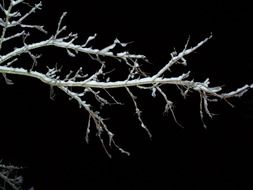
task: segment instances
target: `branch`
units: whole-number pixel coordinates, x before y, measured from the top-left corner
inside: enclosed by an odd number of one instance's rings
[[[8,8],[6,8],[2,5],[0,3],[0,8],[4,14],[5,16],[5,18],[0,18],[0,26],[2,26],[2,33],[0,39],[0,51],[2,48],[3,42],[5,42],[11,39],[22,36],[20,35],[26,32],[24,30],[11,36],[7,37],[6,36],[7,29],[18,26],[21,26],[21,28],[34,28],[46,33],[46,32],[43,28],[43,26],[23,24],[23,21],[38,9],[41,9],[42,5],[42,4],[40,1],[39,3],[34,5],[28,12],[23,15],[18,11],[14,12],[12,12],[13,8],[14,8],[21,3],[24,3],[25,0],[10,0],[10,4],[9,4]]]
[[[132,54],[125,50],[118,52],[116,47],[121,46],[124,50],[129,43],[123,43],[116,39],[110,44],[100,49],[93,48],[88,45],[96,40],[96,34],[87,38],[84,43],[76,43],[78,35],[71,32],[67,34],[67,27],[62,24],[67,13],[63,13],[58,22],[55,33],[45,40],[27,44],[25,40],[27,36],[27,32],[23,30],[18,32],[12,36],[6,37],[5,33],[8,27],[20,26],[24,29],[35,28],[43,30],[43,26],[25,24],[21,23],[36,10],[41,8],[41,3],[34,5],[29,12],[21,16],[16,12],[11,11],[13,7],[19,4],[25,0],[11,0],[10,6],[6,10],[4,6],[0,7],[5,14],[6,18],[0,20],[0,24],[3,28],[0,40],[0,73],[2,73],[7,84],[14,84],[6,75],[19,75],[37,79],[50,86],[50,98],[53,93],[53,88],[58,88],[66,94],[71,99],[77,102],[80,108],[83,108],[89,115],[85,139],[88,144],[89,140],[89,134],[92,126],[93,126],[100,141],[107,155],[111,157],[109,149],[113,146],[120,151],[129,155],[129,153],[116,144],[114,137],[114,133],[110,131],[107,125],[107,120],[100,111],[102,106],[110,106],[114,104],[122,105],[121,101],[117,100],[119,98],[114,97],[111,91],[113,89],[125,89],[134,104],[136,115],[141,127],[146,131],[151,139],[151,133],[143,121],[142,115],[137,100],[137,95],[133,95],[133,88],[137,88],[147,91],[151,96],[155,98],[157,94],[161,95],[165,102],[164,113],[171,112],[174,120],[178,125],[182,127],[177,120],[173,110],[174,103],[168,97],[164,90],[167,86],[172,85],[177,86],[184,97],[191,92],[197,92],[200,96],[200,118],[205,128],[204,117],[206,116],[212,118],[212,114],[209,110],[209,103],[220,100],[224,100],[228,102],[228,98],[240,97],[246,92],[253,87],[253,84],[246,85],[231,92],[223,92],[222,86],[210,86],[210,82],[208,78],[203,82],[196,82],[190,79],[190,70],[177,76],[167,77],[167,72],[176,64],[185,66],[187,63],[186,59],[188,55],[192,53],[205,44],[213,36],[211,35],[201,41],[192,47],[189,47],[189,38],[183,49],[179,53],[175,52],[171,52],[171,58],[158,72],[148,74],[143,71],[140,63],[146,61],[146,56],[139,54]],[[49,70],[46,72],[38,72],[36,66],[39,62],[40,56],[36,56],[32,51],[50,46],[65,49],[67,53],[71,58],[79,54],[84,54],[97,61],[99,65],[95,73],[84,73],[82,67],[63,76],[61,69],[56,66],[53,68],[45,67]],[[112,71],[108,69],[107,61],[104,57],[113,59],[124,65],[128,72],[124,80],[112,80],[110,76]],[[22,47],[15,47],[14,50],[2,55],[1,48],[2,43],[22,36],[24,38]],[[32,69],[26,69],[19,61],[19,56],[27,53],[32,58],[33,64]],[[88,103],[86,97],[89,93],[99,104],[99,108]],[[103,137],[104,132],[108,138],[107,141]],[[13,63],[21,65],[13,67]],[[14,22],[9,21],[14,18]]]
[[[22,177],[17,175],[16,172],[18,170],[23,169],[21,168],[10,165],[8,165],[0,164],[0,182],[4,183],[3,184],[2,186],[7,188],[3,188],[3,189],[7,189],[8,186],[14,190],[20,190],[20,187],[22,183],[23,179]]]
[[[85,93],[77,94],[69,90],[69,87],[77,87],[82,88],[87,92],[91,92],[97,100],[102,104],[110,105],[109,101],[99,95],[94,89],[105,89],[109,90],[113,88],[126,88],[129,95],[133,101],[136,109],[136,113],[140,122],[141,127],[145,129],[151,138],[151,134],[141,119],[141,113],[136,102],[135,97],[130,91],[129,87],[137,87],[143,89],[157,89],[164,98],[166,102],[165,109],[165,113],[169,108],[176,123],[181,126],[177,120],[172,109],[172,102],[168,100],[167,96],[158,85],[175,85],[187,89],[187,90],[184,94],[190,91],[197,91],[200,95],[200,117],[203,122],[205,112],[209,117],[213,117],[208,108],[208,104],[210,98],[226,99],[234,97],[239,97],[244,93],[250,89],[253,85],[247,85],[232,92],[226,93],[220,93],[223,89],[220,87],[209,87],[209,80],[202,82],[195,82],[191,80],[186,80],[189,76],[191,72],[184,73],[177,77],[159,77],[163,74],[175,63],[181,60],[185,60],[185,56],[191,53],[205,43],[211,37],[208,37],[194,47],[187,49],[185,49],[176,56],[170,61],[156,74],[152,76],[147,76],[140,79],[140,75],[137,79],[134,75],[138,75],[138,72],[134,73],[133,71],[138,71],[139,66],[136,62],[132,65],[128,63],[132,68],[126,80],[122,81],[108,81],[104,82],[98,80],[98,76],[104,73],[105,64],[101,64],[101,68],[95,73],[91,75],[87,74],[83,75],[80,68],[71,78],[69,73],[63,80],[56,74],[61,72],[57,68],[51,69],[46,73],[42,73],[40,72],[27,70],[23,68],[15,68],[7,65],[3,66],[0,66],[0,73],[20,75],[38,79],[44,83],[48,84],[51,87],[57,87],[62,90],[68,95],[77,101],[81,107],[84,107],[87,112],[88,112],[95,123],[99,138],[101,138],[101,132],[106,131],[110,139],[112,139],[112,134],[108,129],[102,118],[98,113],[91,110],[89,105],[84,101],[82,99]],[[38,48],[53,45],[62,48],[72,49],[72,50],[88,54],[101,55],[107,56],[115,58],[115,56],[108,51],[113,48],[115,42],[110,46],[109,46],[102,51],[96,50],[89,48],[84,48],[80,46],[50,38],[49,40],[29,45],[25,47],[18,48],[4,56],[1,57],[1,63],[3,64],[10,59],[22,54]],[[138,59],[144,56],[129,54],[128,56],[123,58],[123,60],[130,60],[134,57]],[[105,147],[104,142],[100,139],[104,147]],[[87,132],[90,127],[90,123],[89,122]],[[80,81],[76,79],[85,78]],[[108,142],[111,144],[112,140]],[[107,154],[109,155],[108,151],[106,150]],[[116,57],[117,58],[122,58],[122,57]],[[203,124],[205,126],[204,121]]]
[[[151,78],[154,80],[162,75],[168,70],[175,64],[177,63],[180,64],[185,65],[187,64],[185,59],[184,58],[185,56],[190,54],[206,43],[208,40],[212,38],[212,35],[209,36],[209,37],[200,42],[195,46],[191,48],[187,49],[187,46],[189,42],[188,40],[187,42],[184,49],[178,54],[175,52],[171,53],[171,59],[163,68],[159,70],[157,74],[156,74]]]

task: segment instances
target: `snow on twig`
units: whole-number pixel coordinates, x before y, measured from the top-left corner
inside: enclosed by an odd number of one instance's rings
[[[16,172],[18,170],[22,169],[21,167],[17,167],[12,165],[7,165],[1,164],[1,159],[0,161],[0,188],[5,190],[6,189],[10,187],[11,188],[14,190],[20,190],[21,188],[20,189],[23,180],[22,176],[17,175]]]
[[[209,109],[209,103],[220,100],[224,100],[230,104],[228,99],[241,96],[253,87],[253,84],[247,84],[230,92],[223,92],[222,86],[210,86],[210,82],[208,78],[203,82],[196,82],[190,79],[190,70],[177,76],[167,77],[167,73],[176,64],[186,66],[187,62],[186,58],[212,38],[212,34],[190,48],[190,37],[181,51],[171,53],[171,59],[161,68],[155,73],[148,74],[144,72],[140,63],[146,61],[146,55],[129,53],[127,50],[117,51],[117,46],[121,46],[125,50],[129,43],[123,43],[119,39],[115,39],[112,43],[100,49],[92,48],[91,43],[95,43],[97,34],[88,37],[84,43],[76,43],[79,34],[71,33],[67,33],[67,27],[63,24],[66,12],[63,13],[58,22],[55,33],[44,40],[31,43],[27,43],[26,39],[32,34],[33,28],[47,34],[43,26],[25,23],[28,17],[38,10],[42,8],[42,2],[29,6],[28,12],[24,13],[17,11],[19,6],[26,5],[25,0],[11,0],[7,7],[0,3],[0,10],[4,16],[0,20],[1,33],[0,36],[0,71],[7,85],[14,84],[8,75],[19,75],[37,79],[50,86],[50,99],[54,96],[53,88],[58,88],[72,100],[76,101],[80,108],[84,109],[88,114],[88,119],[85,138],[85,142],[89,143],[90,131],[94,129],[99,140],[108,157],[111,157],[110,149],[114,147],[123,154],[130,155],[130,153],[117,144],[114,137],[114,133],[110,130],[107,124],[107,118],[104,118],[100,108],[103,106],[110,106],[114,104],[123,105],[119,97],[114,96],[111,89],[122,89],[126,90],[126,94],[131,98],[139,124],[147,133],[151,139],[152,135],[150,131],[144,123],[143,115],[137,100],[138,96],[133,93],[133,88],[137,88],[148,92],[154,99],[160,94],[165,102],[164,113],[170,111],[175,122],[182,127],[177,119],[173,109],[175,103],[171,101],[165,90],[166,86],[173,85],[179,88],[183,98],[191,92],[197,92],[200,98],[199,105],[199,115],[204,127],[206,128],[205,120],[205,116],[212,118],[213,114]],[[84,54],[97,61],[99,66],[94,73],[84,73],[82,66],[75,71],[71,70],[64,75],[60,67],[56,66],[52,68],[46,67],[48,71],[44,72],[37,70],[37,65],[40,64],[40,55],[35,55],[34,50],[38,50],[51,46],[66,50],[68,56],[74,57],[78,54]],[[0,164],[0,179],[11,188],[15,190],[19,189],[22,179],[18,176],[11,174],[17,168]],[[111,79],[110,74],[118,69],[108,69],[108,64],[105,58],[114,59],[127,68],[127,74],[124,80]],[[23,39],[23,44],[6,53],[3,50],[10,40]],[[29,70],[20,60],[20,56],[24,54],[28,54],[32,62],[32,66]],[[87,94],[91,95],[98,103],[100,107],[97,107],[88,102]],[[8,31],[11,28],[17,32],[9,36]],[[106,80],[103,80],[106,75]]]
[[[152,90],[151,96],[156,97],[159,93],[165,101],[164,112],[171,112],[175,122],[180,126],[182,126],[177,120],[173,110],[174,103],[170,100],[164,90],[168,85],[176,85],[180,90],[182,95],[185,96],[191,92],[197,92],[200,96],[200,117],[205,127],[204,118],[206,116],[212,118],[212,114],[209,110],[208,106],[210,102],[219,100],[226,100],[235,97],[240,97],[252,87],[252,85],[246,85],[231,92],[226,93],[222,91],[222,87],[218,86],[211,87],[209,79],[202,82],[196,82],[190,79],[190,70],[177,76],[167,77],[167,72],[176,64],[185,66],[187,63],[186,59],[188,55],[192,53],[205,44],[213,36],[210,35],[192,47],[191,48],[189,38],[181,51],[171,53],[171,59],[160,69],[155,73],[148,74],[143,71],[141,62],[145,62],[147,58],[143,55],[130,53],[126,50],[118,52],[116,48],[119,44],[123,49],[127,48],[128,43],[124,43],[117,39],[105,47],[100,49],[93,48],[88,44],[96,42],[96,34],[88,37],[84,43],[76,43],[78,35],[71,32],[67,34],[67,27],[63,23],[66,12],[63,13],[58,22],[55,33],[45,40],[26,43],[26,39],[29,29],[34,28],[46,33],[43,26],[31,25],[23,22],[35,11],[41,9],[42,3],[35,4],[28,12],[21,16],[19,12],[12,12],[13,8],[25,0],[11,0],[9,7],[5,8],[2,4],[0,7],[6,18],[0,18],[0,25],[2,28],[2,33],[0,39],[0,73],[2,73],[7,84],[14,84],[6,75],[19,75],[37,79],[44,83],[49,85],[51,90],[57,87],[73,100],[77,102],[79,106],[88,112],[89,116],[85,139],[89,143],[89,135],[93,125],[97,135],[106,153],[110,157],[109,148],[113,146],[123,153],[130,154],[115,143],[113,132],[109,130],[106,120],[100,112],[100,109],[88,103],[86,98],[87,93],[91,94],[99,104],[101,106],[110,106],[113,104],[124,105],[120,100],[112,94],[111,89],[117,89],[121,88],[126,90],[127,94],[131,99],[134,105],[136,115],[140,125],[147,133],[150,139],[152,135],[148,128],[143,121],[142,112],[139,108],[137,100],[138,95],[133,94],[132,88],[137,88],[148,91]],[[60,68],[55,67],[51,68],[47,67],[47,72],[38,71],[36,66],[40,63],[40,56],[33,54],[34,50],[47,47],[52,46],[62,49],[65,49],[68,56],[75,57],[78,53],[87,55],[98,62],[99,67],[92,73],[85,73],[81,67],[76,71],[70,71],[64,77]],[[125,80],[112,80],[110,76],[111,72],[108,71],[108,65],[104,58],[106,57],[113,59],[126,66],[128,73],[125,77]],[[12,51],[3,54],[1,50],[7,41],[23,37],[23,45],[17,47]],[[19,62],[19,56],[27,53],[32,59],[33,66],[29,69],[25,69],[24,65]],[[11,36],[6,36],[6,31],[11,27],[16,27],[17,33]],[[107,144],[103,137],[103,133],[107,134],[108,140]],[[14,67],[12,63],[20,65]],[[104,76],[108,76],[106,80],[103,80]]]

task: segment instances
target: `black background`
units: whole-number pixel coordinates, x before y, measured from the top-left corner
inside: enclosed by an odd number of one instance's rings
[[[88,117],[86,112],[78,108],[77,103],[69,100],[62,92],[56,90],[56,97],[53,102],[49,97],[49,87],[35,80],[14,76],[9,76],[16,85],[7,86],[1,78],[0,94],[1,100],[0,157],[5,162],[26,167],[22,172],[25,178],[24,186],[28,187],[34,185],[35,189],[84,189],[89,185],[106,188],[126,186],[133,187],[138,184],[147,187],[154,184],[158,188],[163,187],[174,189],[185,186],[189,189],[222,187],[226,189],[243,189],[251,179],[252,159],[251,152],[252,148],[251,131],[253,116],[253,91],[249,92],[239,100],[235,99],[231,102],[236,106],[232,109],[224,101],[211,106],[212,111],[218,114],[213,120],[206,120],[208,128],[204,129],[199,118],[199,102],[197,94],[192,94],[185,100],[179,95],[179,91],[172,87],[167,88],[168,97],[175,102],[175,114],[185,128],[183,129],[176,125],[170,114],[164,117],[162,113],[164,104],[162,98],[154,98],[141,91],[134,91],[139,97],[138,101],[143,111],[143,118],[153,135],[152,139],[139,127],[131,100],[124,96],[124,91],[114,91],[115,96],[120,96],[126,105],[122,107],[114,106],[104,110],[104,115],[109,117],[108,126],[116,135],[116,140],[122,147],[130,152],[132,156],[123,155],[111,148],[112,160],[107,157],[94,133],[88,146],[84,141],[84,135]],[[94,43],[96,47],[101,47],[113,41],[116,37],[124,42],[135,41],[128,47],[130,52],[145,54],[153,64],[146,66],[151,73],[162,67],[169,59],[169,53],[175,48],[180,51],[190,35],[190,45],[194,45],[212,33],[213,37],[207,44],[188,57],[188,67],[183,69],[175,67],[175,75],[182,71],[191,70],[195,80],[205,80],[208,76],[214,85],[224,85],[225,90],[230,90],[252,82],[253,60],[251,45],[253,41],[250,29],[250,8],[246,5],[220,1],[205,1],[201,3],[188,2],[170,3],[138,3],[129,1],[116,3],[93,1],[88,3],[81,1],[43,1],[43,10],[35,15],[29,22],[43,24],[52,35],[56,28],[58,19],[64,10],[69,12],[64,22],[71,31],[79,33],[82,42],[90,35],[98,32],[98,39]],[[41,52],[47,52],[41,60],[41,64],[53,66],[56,62],[64,64],[65,68],[75,67],[74,63],[81,64],[90,60],[82,56],[72,59],[64,57],[65,52],[51,48]],[[42,35],[41,39],[48,37]]]

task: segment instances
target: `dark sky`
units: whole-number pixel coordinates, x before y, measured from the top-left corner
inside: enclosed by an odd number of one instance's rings
[[[84,141],[84,133],[87,122],[87,113],[79,108],[75,102],[70,100],[61,92],[56,90],[56,96],[54,101],[50,100],[49,93],[49,87],[37,81],[20,77],[9,76],[16,85],[8,87],[1,78],[0,84],[1,100],[0,157],[6,162],[24,166],[25,187],[34,185],[35,190],[50,189],[83,189],[89,185],[96,187],[120,187],[116,184],[132,187],[138,184],[147,187],[154,185],[168,188],[185,186],[189,189],[206,188],[216,188],[219,182],[225,188],[235,189],[247,184],[250,177],[247,173],[251,171],[252,159],[250,152],[252,148],[252,139],[250,131],[253,119],[253,93],[250,92],[240,99],[231,100],[235,106],[232,110],[225,102],[215,103],[211,107],[212,111],[218,114],[213,120],[206,119],[208,128],[204,129],[199,118],[199,106],[198,95],[193,93],[185,101],[180,95],[176,88],[170,87],[166,90],[168,97],[175,101],[175,114],[185,128],[183,129],[176,125],[170,114],[164,117],[162,113],[164,104],[161,98],[154,99],[150,96],[140,91],[135,91],[143,111],[143,118],[153,135],[152,141],[139,125],[129,98],[122,98],[126,103],[124,107],[114,106],[104,109],[104,114],[109,117],[108,126],[115,132],[117,142],[132,154],[128,157],[111,148],[112,159],[108,158],[94,133],[88,146]],[[150,71],[158,69],[169,60],[169,53],[175,48],[179,51],[183,46],[190,35],[190,45],[194,45],[212,33],[213,37],[206,45],[189,57],[189,66],[182,71],[192,70],[192,78],[203,81],[208,77],[216,85],[224,85],[225,89],[230,90],[252,82],[253,60],[251,45],[253,41],[250,29],[250,11],[246,5],[216,1],[182,4],[149,3],[141,4],[130,2],[115,4],[108,4],[95,1],[85,4],[81,1],[48,1],[43,1],[45,7],[30,22],[37,21],[44,24],[51,33],[55,30],[57,21],[63,11],[69,11],[65,22],[71,30],[80,34],[81,41],[94,32],[98,33],[98,47],[110,43],[117,37],[123,42],[135,41],[129,45],[129,52],[145,54],[154,65],[147,65]],[[51,48],[45,58],[41,58],[44,64],[54,65],[56,61],[70,67],[60,51]],[[116,96],[123,97],[124,91],[115,91]],[[83,57],[77,57],[76,62],[81,62]],[[180,68],[176,68],[174,72],[181,72]]]

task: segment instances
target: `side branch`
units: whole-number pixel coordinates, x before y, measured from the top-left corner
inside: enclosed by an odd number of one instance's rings
[[[110,51],[106,51],[102,49],[103,50],[89,48],[83,47],[80,45],[76,45],[72,43],[66,42],[65,42],[61,40],[54,39],[53,37],[47,40],[31,44],[26,45],[20,48],[17,48],[13,51],[5,55],[1,56],[0,57],[0,65],[4,64],[7,61],[22,54],[32,51],[32,50],[41,48],[46,47],[53,46],[69,50],[73,50],[74,52],[78,52],[90,55],[101,56],[109,57],[126,60],[127,59],[145,59],[145,56],[141,55],[136,55],[125,52],[118,53],[115,55]]]
[[[178,54],[175,52],[171,53],[171,59],[163,68],[159,70],[157,74],[156,74],[151,78],[154,80],[162,75],[168,70],[172,67],[172,65],[176,64],[176,63],[184,65],[186,65],[186,59],[185,61],[184,57],[190,54],[206,43],[208,40],[212,38],[212,35],[209,36],[209,37],[200,42],[195,46],[191,48],[187,49],[188,41],[187,42],[183,51]]]

